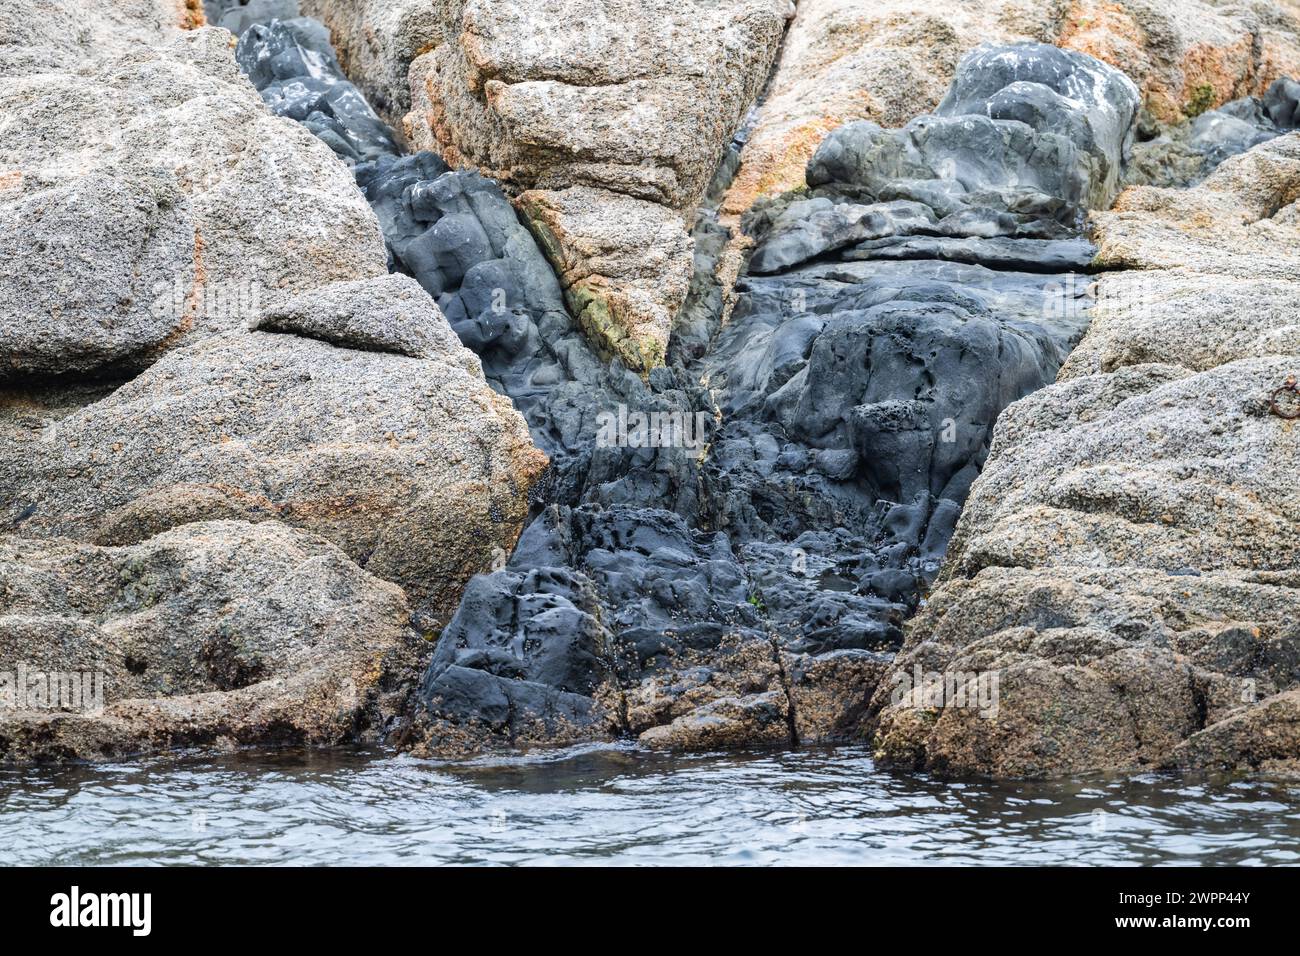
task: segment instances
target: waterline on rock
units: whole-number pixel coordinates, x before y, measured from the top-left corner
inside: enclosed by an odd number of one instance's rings
[[[880,772],[862,749],[846,748],[689,755],[659,754],[621,745],[484,758],[461,764],[342,751],[248,751],[212,760],[178,757],[55,771],[0,771],[0,864],[356,864],[764,864],[1207,865],[1296,863],[1300,819],[1294,811],[1296,784],[1278,781],[1233,782],[1150,774],[1125,778],[1087,778],[1009,785],[981,781],[951,782]]]

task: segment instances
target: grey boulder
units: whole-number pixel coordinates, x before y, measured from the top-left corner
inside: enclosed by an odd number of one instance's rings
[[[212,518],[275,519],[316,532],[337,544],[372,573],[406,587],[414,606],[449,614],[466,580],[491,562],[493,548],[510,548],[528,510],[530,488],[547,465],[545,456],[533,447],[522,417],[484,382],[472,356],[433,327],[443,321],[427,298],[403,314],[400,280],[382,279],[373,297],[351,285],[326,295],[326,312],[304,320],[307,302],[267,314],[265,321],[292,333],[228,332],[172,352],[110,395],[46,424],[45,413],[12,421],[0,458],[0,479],[9,527],[27,536],[70,536],[106,544],[134,543],[175,525]],[[356,347],[393,337],[395,314],[422,330],[420,358]]]
[[[140,370],[168,348],[239,327],[278,298],[335,281],[383,275],[385,259],[379,226],[343,168],[328,150],[298,127],[271,115],[237,70],[223,31],[202,28],[156,48],[139,43],[70,68],[51,63],[48,72],[0,79],[0,108],[15,131],[0,142],[0,333],[0,376]]]
[[[400,721],[418,644],[407,626],[409,610],[401,590],[366,573],[328,541],[274,522],[219,521],[190,524],[129,546],[103,547],[66,541],[11,536],[0,539],[0,660],[5,661],[4,707],[0,707],[0,764],[115,758],[168,749],[220,745],[331,745],[361,738],[377,739]],[[22,661],[22,684],[11,664]]]

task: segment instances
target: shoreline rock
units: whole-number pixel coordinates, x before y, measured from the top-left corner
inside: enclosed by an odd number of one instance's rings
[[[1019,273],[941,261],[835,261],[846,243],[789,242],[818,212],[817,202],[793,198],[772,223],[759,223],[751,275],[739,281],[735,313],[701,354],[648,376],[651,405],[624,398],[627,413],[656,409],[704,416],[698,443],[596,447],[583,484],[550,497],[556,504],[531,523],[506,568],[479,580],[440,642],[423,689],[432,719],[427,750],[460,754],[481,747],[534,745],[541,740],[634,736],[653,746],[706,746],[745,739],[815,741],[851,734],[900,635],[899,626],[936,570],[962,501],[986,454],[990,424],[1005,405],[1049,382],[1087,321],[1061,275]],[[1089,59],[1048,48],[1006,48],[1020,72],[970,96],[996,98],[1005,87],[1027,103],[1041,103],[1088,71],[1096,71],[1095,98],[1038,114],[1042,132],[1087,124],[1098,161],[1122,155],[1137,93],[1119,74]],[[1058,196],[1026,201],[1017,190],[1020,172],[992,163],[965,222],[976,260],[989,228],[1036,230],[1093,250],[1077,236],[1078,208],[1110,188],[1114,171],[1106,167],[1093,194],[1081,179]],[[867,150],[835,165],[818,188],[840,196],[874,176],[882,185],[898,175],[889,158]],[[939,221],[891,200],[861,208],[897,224],[901,234]],[[553,656],[568,645],[555,623],[567,619],[584,638],[563,657],[575,668],[559,678]],[[1039,150],[1045,178],[1053,161],[1074,163],[1069,150]],[[918,177],[903,183],[939,205]],[[987,196],[1002,196],[1003,219],[990,209]],[[699,396],[682,384],[693,379],[709,387]],[[1034,136],[1036,128],[1018,122],[1016,135]]]
[[[1180,23],[1148,5],[986,3],[982,22],[806,0],[773,78],[768,75],[791,11],[784,0],[640,5],[579,0],[458,0],[380,5],[360,0],[208,0],[208,17],[232,28],[193,31],[195,5],[112,0],[77,38],[20,25],[21,53],[0,42],[0,90],[40,134],[17,139],[0,170],[0,250],[20,267],[0,278],[19,309],[0,343],[0,490],[8,485],[14,647],[44,639],[30,608],[40,547],[64,564],[40,568],[133,613],[141,590],[112,591],[115,562],[174,570],[214,534],[272,552],[246,568],[204,556],[210,594],[236,596],[307,548],[329,551],[326,589],[365,616],[400,586],[399,634],[364,620],[349,637],[405,649],[420,631],[433,648],[418,687],[404,665],[369,667],[360,704],[339,698],[328,662],[280,660],[273,641],[222,630],[177,665],[219,685],[177,683],[145,624],[128,620],[167,685],[134,687],[142,661],[124,651],[115,679],[136,689],[129,720],[57,720],[71,753],[188,741],[166,715],[189,721],[195,739],[332,741],[374,731],[433,756],[617,738],[677,749],[828,741],[875,730],[886,762],[948,773],[1049,774],[1114,766],[1283,767],[1291,757],[1294,513],[1278,399],[1294,371],[1295,96],[1278,74],[1298,30],[1267,3]],[[933,705],[898,678],[932,672],[982,705]],[[296,723],[257,676],[273,671],[295,706],[326,700]],[[267,287],[264,299],[223,303],[217,293],[239,276]],[[442,150],[403,156],[387,118],[402,110],[411,141]],[[807,147],[798,190],[768,196]],[[220,735],[232,699],[246,702],[251,721]],[[78,43],[102,32],[105,57],[78,63]],[[163,589],[160,618],[194,601]],[[967,674],[1000,674],[992,702]],[[1134,181],[1200,184],[1191,190],[1130,189]],[[185,693],[236,695],[193,709]],[[77,291],[50,281],[70,261]],[[325,626],[292,616],[281,635]],[[118,15],[137,8],[149,41]],[[345,671],[356,657],[331,636]],[[806,112],[790,98],[814,84]],[[874,79],[843,101],[855,75]],[[98,251],[78,260],[74,236]]]
[[[0,764],[16,764],[124,758],[163,750],[244,744],[327,745],[382,737],[405,712],[404,684],[416,666],[418,641],[408,627],[409,611],[401,589],[373,578],[323,539],[271,522],[220,521],[188,524],[129,546],[103,547],[66,541],[5,536],[0,542],[0,646],[6,663],[20,660],[28,686],[4,688],[15,697],[0,709]],[[48,674],[62,681],[85,678],[93,699],[46,699]]]
[[[799,187],[805,166],[826,136],[840,126],[863,119],[894,128],[938,106],[962,56],[982,43],[1045,42],[1092,56],[1126,73],[1140,88],[1145,139],[1240,97],[1261,94],[1278,77],[1300,77],[1300,21],[1294,11],[1272,3],[1231,9],[1201,0],[1184,0],[1165,6],[1129,0],[1076,0],[1062,4],[993,0],[938,11],[914,0],[891,0],[866,7],[852,0],[800,0],[766,101],[723,210],[730,216],[742,216],[759,201]]]
[[[329,744],[402,732],[419,654],[415,628],[436,630],[453,612],[466,582],[514,545],[548,458],[533,446],[524,418],[484,380],[481,361],[462,345],[433,301],[412,278],[387,275],[384,236],[350,172],[318,138],[271,112],[236,65],[229,32],[204,27],[149,46],[137,33],[118,34],[110,53],[70,69],[57,51],[23,75],[0,77],[0,99],[23,131],[0,146],[6,172],[0,197],[0,247],[21,250],[0,274],[0,297],[13,312],[0,341],[0,479],[6,583],[0,590],[0,653],[52,669],[106,669],[117,685],[102,713],[0,713],[1,760],[101,758],[174,747],[294,742]],[[130,585],[126,570],[148,563],[150,594]],[[86,21],[111,31],[118,5]],[[138,656],[115,641],[139,635]],[[66,589],[40,590],[66,577]]]
[[[1147,270],[1104,272],[1097,288],[1096,321],[1055,384],[1011,407],[999,421],[990,458],[958,525],[943,576],[926,609],[911,624],[897,665],[941,673],[1000,670],[1003,705],[996,720],[984,720],[946,703],[918,708],[878,690],[868,722],[888,763],[900,767],[995,775],[1037,775],[1179,767],[1249,770],[1300,765],[1287,707],[1300,676],[1296,661],[1295,561],[1300,523],[1290,472],[1300,453],[1296,429],[1271,408],[1277,390],[1300,370],[1291,304],[1300,300],[1300,267],[1288,250],[1300,247],[1295,198],[1300,176],[1300,133],[1271,140],[1225,162],[1201,185],[1189,190],[1137,187],[1122,195],[1113,210],[1092,215],[1099,266]],[[1221,332],[1235,315],[1249,316],[1227,340]]]
[[[135,45],[69,69],[0,78],[0,104],[18,132],[0,142],[0,164],[7,188],[0,191],[0,251],[6,254],[0,284],[0,380],[27,375],[130,373],[145,368],[168,350],[241,325],[279,297],[337,281],[383,276],[385,262],[379,224],[329,151],[294,124],[271,116],[234,64],[224,31],[204,28],[179,35],[162,47]]]

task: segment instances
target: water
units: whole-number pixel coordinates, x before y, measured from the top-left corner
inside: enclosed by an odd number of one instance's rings
[[[1294,864],[1300,861],[1300,781],[1218,781],[1160,776],[1026,784],[954,783],[880,772],[864,749],[809,749],[775,752],[674,756],[603,745],[550,754],[452,764],[357,751],[238,753],[214,759],[171,757],[140,763],[52,770],[0,770],[0,864],[575,864]]]

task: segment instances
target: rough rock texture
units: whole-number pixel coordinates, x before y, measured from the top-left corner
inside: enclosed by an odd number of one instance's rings
[[[1294,776],[1300,764],[1296,757],[1300,750],[1300,712],[1297,708],[1299,692],[1293,690],[1277,694],[1254,707],[1242,708],[1235,714],[1181,743],[1174,749],[1174,762],[1180,766],[1192,769],[1219,772],[1247,767],[1267,773],[1283,773]]]
[[[483,378],[482,363],[461,344],[428,294],[410,277],[385,275],[386,247],[376,218],[345,166],[301,125],[273,116],[236,64],[230,33],[203,28],[152,48],[98,7],[79,14],[113,37],[103,58],[78,61],[38,48],[23,74],[0,79],[6,135],[0,149],[0,370],[0,546],[16,569],[0,585],[10,631],[0,630],[0,672],[13,652],[51,666],[98,660],[121,682],[105,716],[19,714],[1,733],[5,760],[105,755],[231,740],[238,743],[334,742],[400,728],[388,722],[414,684],[412,673],[391,674],[389,657],[410,663],[407,622],[435,632],[452,614],[466,581],[514,545],[546,459],[531,443],[525,421]],[[322,51],[319,32],[244,24],[248,68],[292,102],[299,69]],[[341,107],[338,82],[324,94],[337,118],[369,114]],[[503,198],[500,203],[544,269],[542,256]],[[273,64],[260,56],[276,39],[317,38],[276,48]],[[40,6],[19,9],[37,36]]]
[[[684,3],[665,0],[548,0],[538,4],[513,0],[449,0],[444,4],[447,39],[411,65],[414,111],[407,122],[414,146],[435,149],[453,166],[467,161],[513,188],[563,189],[571,185],[589,185],[687,210],[701,198],[728,141],[765,81],[791,7],[786,0],[746,0],[724,5],[693,0]]]
[[[165,47],[132,46],[115,55],[87,60],[68,69],[0,80],[0,108],[11,131],[0,143],[0,376],[143,367],[168,348],[242,324],[278,297],[333,281],[384,274],[383,242],[375,218],[329,151],[293,124],[270,116],[236,68],[223,31],[205,29],[181,35]]]
[[[597,347],[620,358],[632,369],[648,369],[663,364],[673,319],[686,299],[693,270],[690,242],[682,218],[662,205],[581,186],[557,192],[536,190],[525,193],[520,200],[545,250],[556,265],[569,307]]]
[[[687,228],[729,142],[765,82],[792,6],[787,0],[751,0],[725,5],[704,2],[556,0],[541,4],[502,0],[448,0],[443,6],[443,35],[424,30],[434,47],[411,62],[412,109],[405,130],[414,147],[436,151],[453,166],[471,164],[512,191],[542,190],[529,207],[541,210],[563,207],[569,244],[548,250],[559,272],[571,272],[573,256],[601,248],[600,292],[594,301],[584,298],[577,311],[602,314],[598,341],[644,371],[662,362],[669,328],[693,267]],[[320,11],[339,33],[352,34],[338,3]],[[542,231],[555,226],[554,215],[540,224]],[[650,208],[632,208],[636,199]]]
[[[594,363],[556,313],[516,324],[483,314],[476,324],[452,322],[468,343],[481,328],[500,330],[477,346],[488,374],[516,399],[557,457],[557,477],[547,496],[556,503],[530,525],[506,567],[476,581],[441,641],[421,691],[432,717],[426,748],[435,753],[460,753],[491,745],[634,735],[655,746],[711,746],[750,741],[830,739],[856,727],[920,591],[933,577],[967,490],[983,462],[993,422],[1004,406],[1050,381],[1086,321],[1077,291],[1051,270],[1091,258],[1092,248],[1078,236],[1077,207],[1046,203],[1045,218],[1010,199],[1028,228],[1060,239],[982,238],[983,228],[958,255],[1023,264],[1025,272],[950,261],[817,261],[775,254],[817,212],[794,201],[755,227],[767,274],[742,279],[731,323],[720,329],[718,286],[692,279],[693,348],[641,381],[619,362]],[[600,427],[592,413],[702,415],[698,442],[590,441]],[[1136,93],[1119,82],[1116,104],[1103,81],[1076,107],[1042,111],[1031,133],[1080,128],[1091,110],[1131,119]],[[868,154],[819,190],[842,197],[865,178],[887,179],[887,162]],[[576,388],[567,404],[537,401],[525,370]],[[1123,122],[1095,126],[1097,156],[1120,156],[1128,128]],[[885,202],[871,208],[909,229],[936,219]],[[873,258],[859,245],[831,243],[807,256]],[[1073,65],[1077,57],[1013,49],[1030,74],[1049,56]],[[553,351],[536,348],[532,330],[548,325]],[[1013,187],[1022,170],[1003,166],[996,187]],[[1044,173],[1067,153],[1046,151],[1038,161]],[[1112,76],[1093,61],[1079,65],[1105,80]],[[408,186],[402,206],[416,209],[416,187]],[[1024,102],[1043,98],[1031,85]]]
[[[1300,126],[1300,82],[1287,77],[1277,79],[1261,96],[1247,96],[1230,102],[1217,109],[1202,113],[1192,122],[1171,127],[1155,138],[1141,143],[1134,151],[1130,168],[1124,177],[1127,183],[1140,185],[1185,186],[1198,184],[1225,159]]]
[[[1198,188],[1185,190],[1139,187],[1126,192],[1109,212],[1098,214],[1095,221],[1099,265],[1109,268],[1170,269],[1243,278],[1295,278],[1300,267],[1295,196],[1297,169],[1300,165],[1300,134],[1293,133],[1272,140],[1224,164]]]
[[[18,678],[12,662],[22,661],[28,681],[47,674],[87,675],[99,689],[100,700],[38,699],[30,686],[4,689],[23,696],[0,709],[0,763],[112,758],[165,749],[215,744],[332,744],[383,733],[386,723],[400,716],[404,695],[395,692],[415,665],[417,640],[407,625],[409,614],[401,589],[373,578],[326,541],[275,522],[223,521],[191,524],[122,548],[10,536],[0,539],[0,662],[11,683]]]
[[[1290,542],[1297,516],[1275,498],[1281,467],[1251,468],[1270,443],[1268,399],[1289,357],[1258,357],[1288,336],[1288,318],[1253,315],[1241,331],[1159,342],[1157,319],[1130,337],[1114,301],[1132,275],[1106,275],[1095,292],[1059,273],[1088,264],[1095,250],[1078,231],[1083,210],[1108,204],[1118,187],[1140,98],[1130,82],[1086,57],[1025,45],[970,55],[936,113],[898,133],[860,124],[835,134],[809,168],[807,193],[758,204],[748,218],[754,274],[729,289],[740,264],[712,212],[689,223],[709,174],[650,159],[627,169],[623,157],[672,154],[671,130],[620,112],[620,96],[650,77],[611,78],[646,51],[596,64],[573,52],[572,37],[603,37],[601,23],[555,36],[534,28],[573,6],[471,2],[446,4],[442,33],[416,65],[411,131],[454,163],[469,159],[517,192],[561,278],[556,282],[495,185],[426,153],[357,164],[357,178],[384,226],[391,261],[434,296],[495,387],[515,400],[539,445],[556,456],[542,511],[507,562],[471,582],[422,679],[424,749],[435,754],[632,735],[653,746],[705,747],[834,738],[867,723],[880,731],[888,760],[943,769],[1037,774],[1087,765],[1103,752],[1142,767],[1202,728],[1238,718],[1243,693],[1282,694],[1291,683],[1289,569],[1264,557],[1268,541]],[[1173,244],[1204,235],[1185,289],[1212,289],[1234,246],[1290,241],[1285,139],[1235,187],[1227,174],[1264,153],[1229,162],[1197,194],[1131,193],[1098,232],[1102,263],[1176,256]],[[1004,670],[1001,722],[952,707],[935,716],[891,700],[889,651],[936,569],[970,485],[983,466],[994,424],[1079,481],[1058,490],[1050,465],[994,469],[957,542],[955,570],[918,619],[944,636],[906,649],[901,661],[943,671],[990,666]],[[1114,332],[1077,360],[1118,365],[1101,386],[1004,407],[1050,381],[1086,322],[1089,305]],[[353,323],[301,309],[281,320],[289,330],[401,352],[412,347],[407,322],[387,320],[362,340]],[[696,442],[605,439],[609,422],[648,412],[701,419]],[[1138,508],[1115,476],[1089,470],[1108,455],[1138,462],[1150,481],[1202,481],[1188,502],[1153,494]],[[1290,266],[1228,268],[1243,315],[1258,294],[1285,307]],[[701,141],[728,151],[705,205],[720,203],[745,136],[738,114]],[[1160,308],[1212,333],[1211,308],[1165,279]],[[1147,422],[1212,395],[1219,404],[1176,437],[1153,438]],[[1003,25],[1021,37],[1061,23],[1063,6],[1011,13]],[[1189,363],[1127,368],[1140,350],[1186,348]],[[1216,468],[1245,493],[1215,517]],[[1236,730],[1210,738],[1195,760],[1209,764],[1242,737]],[[337,34],[356,34],[343,20],[366,5],[322,2]],[[680,229],[639,229],[653,210],[683,212]],[[388,28],[365,40],[366,56],[395,56]],[[656,368],[664,334],[684,331],[670,368]],[[1197,29],[1142,40],[1146,49],[1174,49]],[[1249,140],[1209,128],[1204,138],[1227,153]],[[1182,521],[1206,530],[1199,548],[1167,530]],[[674,53],[700,49],[694,23]],[[1227,529],[1253,515],[1257,530],[1231,537]],[[1062,686],[1086,688],[1062,710]],[[1087,558],[1058,560],[1061,541]],[[1143,217],[1123,219],[1127,202],[1142,203]],[[1215,465],[1189,471],[1189,453]],[[582,293],[595,276],[599,302]]]
[[[32,72],[73,71],[86,59],[119,53],[137,43],[152,44],[172,39],[182,30],[202,26],[204,18],[196,0],[100,0],[92,5],[83,0],[44,0],[38,5],[29,0],[0,0],[0,76],[14,76]]]
[[[1268,712],[1278,691],[1300,680],[1300,657],[1297,653],[1297,579],[1294,572],[1171,572],[1156,568],[986,568],[972,578],[956,580],[940,590],[914,623],[914,636],[896,662],[903,675],[914,670],[999,674],[997,715],[985,718],[973,706],[926,706],[903,696],[883,710],[877,732],[881,759],[891,766],[960,774],[1035,776],[1111,769],[1131,771],[1176,763],[1178,750],[1216,750],[1215,769],[1252,769],[1249,745],[1227,755],[1225,726]],[[896,684],[893,676],[883,681],[873,706],[892,699]],[[1297,756],[1295,749],[1269,754],[1272,759]],[[1261,733],[1257,753],[1270,749]]]
[[[331,46],[328,32],[320,22],[307,18],[250,22],[256,8],[242,8],[250,19],[244,26],[236,50],[236,60],[275,114],[298,120],[349,165],[397,154],[393,131],[380,119],[358,90],[346,79]]]
[[[349,348],[375,352],[388,352],[419,359],[430,359],[459,363],[471,376],[481,377],[481,363],[473,354],[464,349],[428,295],[410,278],[399,274],[380,279],[338,283],[293,298],[260,314],[250,325],[250,330],[289,333]]]
[[[1094,309],[1089,333],[1064,363],[1064,376],[1072,377],[1113,372],[1126,367],[1145,364],[1178,366],[1198,373],[1241,359],[1270,354],[1290,354],[1300,339],[1300,315],[1296,309],[1300,269],[1283,278],[1239,278],[1230,275],[1197,273],[1175,270],[1139,270],[1107,274],[1094,293],[1101,307]],[[1205,308],[1206,301],[1213,301],[1213,309]]]
[[[445,346],[437,358],[421,359],[330,344],[299,334],[318,330],[290,322],[297,335],[237,332],[220,335],[170,354],[109,396],[46,427],[16,428],[0,457],[6,523],[26,536],[61,535],[104,543],[129,543],[181,523],[209,518],[278,519],[328,537],[374,574],[404,585],[416,607],[429,604],[434,615],[450,612],[466,579],[489,564],[493,547],[510,547],[528,508],[528,491],[547,461],[531,444],[522,417],[466,368],[461,346]],[[370,328],[364,314],[350,320]]]
[[[750,746],[768,743],[785,743],[788,738],[785,697],[777,691],[740,698],[728,697],[718,698],[667,724],[655,727],[640,736],[639,741],[648,747],[702,750],[733,746]]]
[[[1095,323],[1056,384],[1010,407],[999,420],[993,450],[955,534],[942,584],[911,628],[898,664],[942,672],[1000,670],[1002,707],[993,721],[952,705],[915,707],[878,690],[871,720],[884,756],[895,764],[960,772],[1038,774],[1176,765],[1247,769],[1298,762],[1290,695],[1300,678],[1295,609],[1300,518],[1292,477],[1300,446],[1283,388],[1300,371],[1295,306],[1300,299],[1300,265],[1291,254],[1300,239],[1300,134],[1289,134],[1228,160],[1200,186],[1189,190],[1136,188],[1122,195],[1115,211],[1093,214],[1099,266],[1149,271],[1104,273],[1096,293]]]
[[[1276,78],[1296,75],[1300,58],[1300,13],[1293,3],[1264,1],[1231,5],[1199,0],[1159,3],[1146,0],[1056,0],[1049,2],[990,0],[947,4],[940,10],[914,0],[862,3],[851,0],[801,0],[740,171],[723,207],[728,214],[741,215],[759,199],[799,187],[805,165],[827,134],[845,123],[863,119],[894,128],[938,105],[961,57],[979,44],[1035,40],[1090,54],[1122,70],[1140,86],[1150,136],[1212,108],[1247,95],[1261,95]]]
[[[599,413],[623,402],[642,407],[649,399],[647,385],[618,361],[603,361],[566,307],[561,286],[534,238],[497,184],[471,171],[451,171],[434,154],[425,152],[356,166],[357,181],[377,213],[387,239],[392,268],[408,273],[433,297],[462,341],[480,356],[488,382],[511,399],[527,419],[538,447],[558,457],[552,479],[558,486],[580,487],[591,460]]]
[[[396,128],[411,109],[410,65],[415,58],[431,50],[446,39],[449,19],[444,8],[450,6],[443,0],[300,0],[301,13],[328,24],[338,57],[348,75],[354,79],[376,111]]]
[[[1300,12],[1291,0],[1223,4],[1209,0],[1179,0],[1173,4],[1145,0],[1073,0],[1062,20],[1057,43],[1109,62],[1134,79],[1142,90],[1145,113],[1158,123],[1170,123],[1194,117],[1209,109],[1249,94],[1260,95],[1279,76],[1295,76],[1300,70]]]
[[[1017,256],[1032,264],[1044,251],[1059,259],[1061,241],[1077,244],[1083,209],[1107,207],[1117,191],[1122,163],[1129,152],[1138,92],[1124,75],[1089,56],[1030,43],[978,49],[963,59],[951,89],[934,113],[920,116],[899,130],[887,130],[869,121],[847,124],[827,137],[807,167],[808,193],[785,196],[764,205],[745,221],[760,240],[748,267],[755,273],[772,273],[858,244],[858,258],[875,258],[883,242],[914,237],[996,241],[993,254],[998,266]],[[968,243],[963,258],[981,261],[980,243]],[[912,244],[912,253],[939,252],[943,247]]]
[[[947,3],[941,10],[915,0],[889,0],[864,4],[855,0],[801,0],[735,181],[727,195],[723,211],[736,216],[745,212],[761,197],[778,195],[803,185],[805,166],[828,133],[848,123],[865,119],[886,127],[896,127],[934,108],[944,96],[961,57],[982,43],[1002,43],[1028,39],[1051,41],[1055,5],[1030,2]]]

